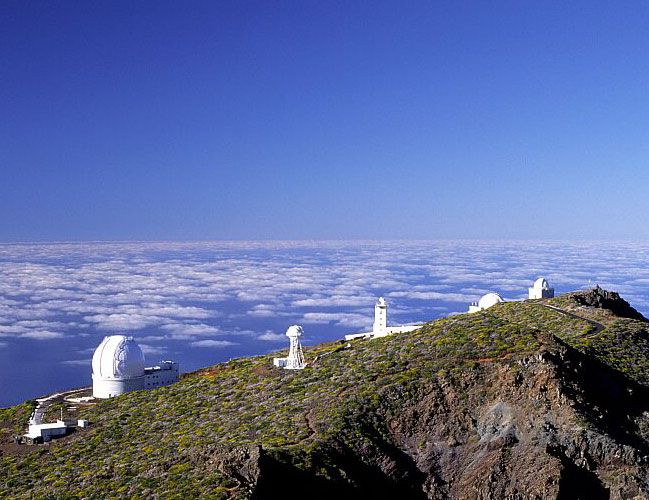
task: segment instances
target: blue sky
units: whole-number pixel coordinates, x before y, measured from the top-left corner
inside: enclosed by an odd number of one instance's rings
[[[250,2],[39,2],[3,1],[0,12],[0,241],[372,238],[647,238],[649,131],[649,5],[645,2]]]

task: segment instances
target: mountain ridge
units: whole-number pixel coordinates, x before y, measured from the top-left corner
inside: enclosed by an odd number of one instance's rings
[[[324,343],[305,352],[310,366],[296,373],[271,368],[271,355],[237,359],[188,374],[175,386],[127,394],[81,411],[92,427],[45,446],[0,448],[0,497],[66,496],[84,498],[117,496],[153,498],[195,497],[232,498],[272,498],[290,485],[318,498],[363,496],[413,498],[646,498],[649,494],[649,322],[617,294],[598,287],[549,299],[499,304],[480,313],[459,315],[432,321],[414,332],[366,341]],[[25,425],[29,403],[0,411],[5,433]]]

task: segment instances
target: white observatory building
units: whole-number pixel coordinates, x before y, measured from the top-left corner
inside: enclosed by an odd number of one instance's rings
[[[405,333],[419,329],[422,325],[387,326],[387,315],[388,305],[386,301],[383,297],[380,296],[374,308],[374,317],[373,328],[371,332],[367,332],[345,335],[345,340],[353,340],[359,338],[375,338],[384,337],[396,333]]]
[[[291,325],[286,332],[286,336],[289,338],[290,344],[288,357],[284,358],[274,358],[273,362],[274,366],[291,370],[299,370],[305,368],[306,365],[301,345],[299,339],[303,333],[303,328],[298,325]]]
[[[550,287],[546,279],[540,276],[529,290],[529,299],[533,299],[554,298],[554,288],[550,288]]]
[[[145,364],[143,352],[133,338],[120,335],[106,336],[95,351],[92,359],[93,397],[98,398],[108,398],[132,391],[144,389]]]
[[[383,336],[387,334],[387,303],[383,297],[379,297],[378,302],[375,304],[374,313],[375,311],[373,327],[373,332],[375,336]]]
[[[475,302],[470,305],[468,312],[471,313],[478,312],[489,308],[495,305],[495,304],[505,302],[503,298],[499,294],[491,292],[482,296],[476,304]]]
[[[179,379],[179,363],[170,361],[164,361],[157,366],[146,368],[142,350],[132,337],[121,335],[105,336],[95,351],[92,360],[93,397],[102,399],[114,397],[135,390],[149,389],[174,383]]]

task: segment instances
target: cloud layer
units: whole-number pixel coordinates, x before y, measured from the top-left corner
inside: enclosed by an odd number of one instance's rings
[[[649,244],[633,243],[449,241],[445,242],[269,242],[12,244],[0,245],[0,363],[0,390],[7,392],[19,360],[26,375],[42,371],[59,375],[56,366],[64,367],[71,380],[47,380],[56,387],[79,385],[79,376],[88,377],[89,358],[104,334],[127,333],[135,336],[149,359],[164,357],[180,360],[185,369],[207,365],[229,357],[286,348],[285,329],[292,324],[304,324],[306,344],[341,338],[343,334],[371,329],[374,302],[380,294],[389,300],[389,324],[408,324],[465,311],[469,303],[491,290],[513,300],[525,297],[528,285],[539,275],[545,275],[560,293],[596,283],[618,291],[643,313],[649,312],[649,267],[645,262]],[[24,399],[20,393],[13,401]]]
[[[200,243],[118,243],[0,246],[0,335],[6,343],[19,339],[47,341],[81,334],[98,335],[116,332],[146,333],[151,343],[173,340],[192,342],[231,335],[246,327],[246,316],[258,324],[266,318],[286,318],[308,324],[326,324],[353,329],[371,326],[372,305],[378,295],[385,295],[391,302],[391,312],[406,321],[457,311],[486,291],[495,290],[510,298],[521,298],[532,280],[543,273],[560,291],[578,288],[594,282],[617,289],[641,309],[649,309],[649,269],[643,264],[648,245],[627,243],[450,242]],[[264,327],[256,334],[261,341],[270,339]]]

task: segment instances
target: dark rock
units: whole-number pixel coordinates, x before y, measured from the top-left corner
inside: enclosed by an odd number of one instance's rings
[[[587,291],[574,294],[573,297],[580,305],[610,310],[617,316],[627,318],[643,321],[649,321],[640,313],[634,308],[616,292],[605,290],[597,285],[596,287]]]

